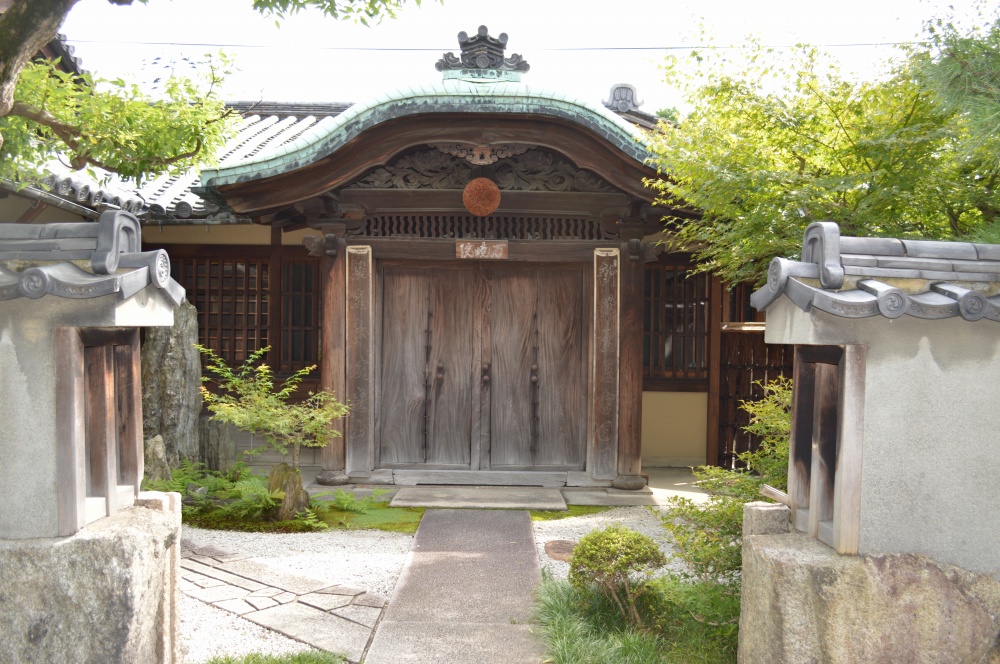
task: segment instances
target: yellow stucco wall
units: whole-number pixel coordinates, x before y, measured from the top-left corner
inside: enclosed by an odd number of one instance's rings
[[[33,200],[12,194],[8,194],[5,198],[0,198],[0,223],[9,223],[17,221],[33,204]],[[49,205],[32,223],[78,222],[87,220],[83,217]]]
[[[678,392],[643,392],[642,450],[642,467],[681,467],[705,464],[706,455],[708,393]]]
[[[271,227],[255,224],[239,224],[184,226],[156,226],[155,222],[143,228],[143,239],[157,244],[245,245],[270,245]],[[313,229],[303,229],[281,234],[281,244],[288,246],[301,246],[302,237],[309,234],[318,236],[319,232]]]

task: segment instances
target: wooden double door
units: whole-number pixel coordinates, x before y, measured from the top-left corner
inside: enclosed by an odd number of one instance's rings
[[[376,467],[390,468],[525,470],[583,470],[586,463],[589,299],[586,265],[534,267],[530,265],[385,264],[380,267],[380,343],[376,348]]]

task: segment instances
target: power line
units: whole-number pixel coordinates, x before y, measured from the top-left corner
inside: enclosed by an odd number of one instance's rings
[[[262,49],[289,48],[286,44],[251,44],[143,41],[137,40],[119,41],[76,39],[66,39],[67,42],[80,44],[131,45],[167,46]],[[631,51],[712,50],[732,50],[752,47],[735,45],[729,46],[703,45],[601,47],[551,47],[533,48],[532,52],[540,51],[561,52],[601,51]],[[403,52],[442,52],[442,48],[365,47],[319,46],[308,46],[310,50],[338,51]],[[807,46],[822,48],[839,48],[901,46],[928,43],[923,41],[898,42],[846,43],[832,44],[803,44]],[[788,49],[800,47],[801,44],[788,45],[762,46],[768,49]]]

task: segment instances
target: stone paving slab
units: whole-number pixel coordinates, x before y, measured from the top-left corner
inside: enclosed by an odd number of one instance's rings
[[[257,582],[228,572],[222,569],[213,567],[191,560],[182,560],[180,564],[182,569],[199,574],[206,577],[251,591],[261,590],[267,586]]]
[[[220,569],[230,572],[239,576],[252,579],[263,585],[280,588],[296,595],[310,593],[334,585],[331,581],[311,578],[282,573],[251,560],[240,560],[221,564]]]
[[[541,579],[529,513],[525,511],[453,509],[433,509],[426,513],[417,531],[410,555],[372,641],[365,664],[385,664],[437,662],[478,664],[540,662],[544,651],[543,644],[532,636],[528,622],[532,619],[533,591]]]
[[[526,487],[468,486],[405,486],[398,489],[390,504],[393,507],[457,508],[507,509],[566,510],[567,506],[559,490],[555,488]]]
[[[529,625],[488,623],[449,623],[396,622],[383,620],[365,660],[365,664],[536,664],[542,663],[544,648],[542,642]]]
[[[309,605],[324,611],[329,611],[349,605],[353,601],[351,596],[314,593],[309,593],[298,597],[299,602]]]
[[[582,489],[578,490],[568,489],[562,489],[562,495],[568,505],[599,506],[654,506],[658,504],[651,492],[647,491],[637,491],[633,492],[598,489]]]
[[[363,589],[334,584],[329,581],[281,573],[252,560],[248,556],[182,541],[181,577],[179,587],[184,594],[318,648],[347,655],[352,662],[359,662],[385,606],[384,598],[368,593]],[[198,551],[212,554],[208,556],[198,555]]]
[[[360,662],[371,633],[371,629],[357,623],[300,603],[293,603],[247,614],[243,618],[320,649],[345,655],[351,662]]]

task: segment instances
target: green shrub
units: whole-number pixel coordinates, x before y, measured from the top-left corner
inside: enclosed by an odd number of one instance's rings
[[[602,530],[594,531],[582,537],[574,550],[570,561],[569,582],[576,588],[596,588],[614,601],[623,616],[638,627],[642,622],[636,603],[653,572],[666,564],[666,558],[654,541],[646,535],[618,526],[611,526]]]

